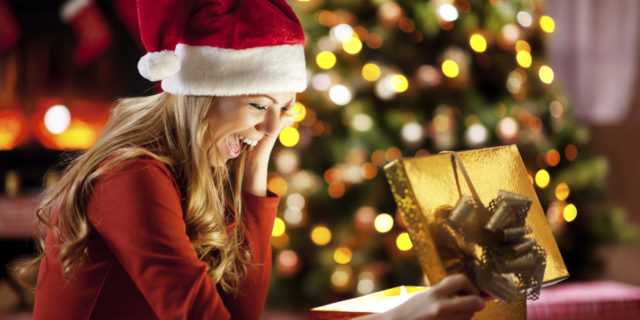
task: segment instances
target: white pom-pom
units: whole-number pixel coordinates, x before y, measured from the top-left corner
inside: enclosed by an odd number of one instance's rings
[[[173,51],[163,50],[164,51],[150,52],[144,55],[138,62],[138,70],[143,77],[151,81],[157,81],[162,80],[174,75],[180,71],[181,65],[180,59]]]

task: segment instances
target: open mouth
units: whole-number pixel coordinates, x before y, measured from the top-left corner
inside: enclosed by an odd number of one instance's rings
[[[256,146],[259,140],[250,139],[237,134],[232,134],[227,139],[227,149],[229,158],[236,158],[242,151],[245,145],[249,147]]]

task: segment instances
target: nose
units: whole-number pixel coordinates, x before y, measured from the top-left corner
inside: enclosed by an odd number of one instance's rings
[[[277,134],[279,129],[282,118],[277,112],[267,112],[264,118],[256,126],[256,130],[266,135],[270,135]]]

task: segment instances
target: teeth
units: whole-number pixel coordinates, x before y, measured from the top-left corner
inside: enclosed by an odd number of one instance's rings
[[[257,140],[253,140],[248,138],[246,138],[240,135],[237,135],[239,139],[243,141],[243,143],[248,145],[251,146],[256,146],[258,142]]]

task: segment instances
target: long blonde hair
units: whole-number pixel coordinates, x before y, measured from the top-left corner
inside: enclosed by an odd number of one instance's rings
[[[61,244],[59,258],[63,275],[68,280],[74,268],[81,264],[87,253],[87,242],[91,228],[86,212],[92,181],[122,161],[142,156],[153,157],[169,167],[184,193],[183,211],[188,235],[199,258],[207,263],[209,276],[227,292],[237,294],[239,281],[245,276],[250,254],[244,240],[242,225],[242,203],[240,193],[244,163],[244,153],[238,159],[223,167],[210,167],[207,149],[203,150],[203,138],[211,133],[207,119],[214,97],[198,96],[183,96],[162,93],[151,96],[121,99],[112,110],[111,115],[102,135],[91,149],[72,161],[62,178],[48,190],[36,213],[40,226],[38,234],[40,253],[38,257],[22,263],[16,269],[20,279],[32,278],[45,254],[44,249],[46,230],[50,229]],[[227,235],[225,228],[226,197],[233,201],[236,226],[231,234]],[[53,222],[51,214],[59,207],[59,218]]]

